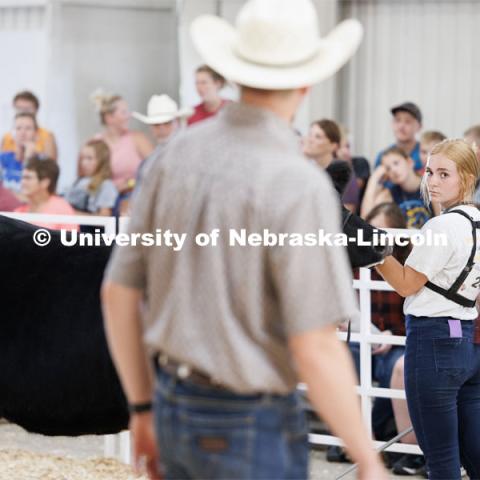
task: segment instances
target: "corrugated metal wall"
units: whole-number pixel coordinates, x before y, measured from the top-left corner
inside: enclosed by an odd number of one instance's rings
[[[375,152],[392,142],[390,106],[407,100],[417,102],[424,114],[424,129],[438,129],[450,136],[461,136],[467,127],[480,121],[479,109],[480,105],[480,3],[476,0],[422,0],[395,0],[345,0],[341,2],[343,17],[354,17],[360,20],[365,28],[365,39],[356,56],[341,75],[338,102],[338,118],[348,125],[354,133],[355,150],[372,158]]]

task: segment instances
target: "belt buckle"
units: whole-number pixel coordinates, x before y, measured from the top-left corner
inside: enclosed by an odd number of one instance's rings
[[[177,377],[183,380],[187,379],[191,374],[192,372],[191,367],[186,364],[179,364],[177,368]]]
[[[157,361],[160,366],[165,368],[169,366],[174,370],[175,376],[183,380],[187,379],[192,373],[192,368],[188,365],[184,363],[179,364],[173,361],[169,358],[167,354],[160,354]]]

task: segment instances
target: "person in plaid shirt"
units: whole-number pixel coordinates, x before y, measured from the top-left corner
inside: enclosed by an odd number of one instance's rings
[[[403,306],[404,300],[396,291],[389,291],[371,290],[371,322],[382,332],[389,332],[394,335],[405,336],[405,321],[403,311]],[[395,203],[382,203],[375,207],[366,218],[366,222],[377,228],[397,228],[402,229],[406,228],[406,222],[401,210]],[[400,263],[404,263],[411,249],[411,245],[401,247],[396,245],[394,248],[394,255]],[[383,278],[373,269],[371,275],[372,280],[376,280],[383,281]]]
[[[405,335],[405,326],[403,310],[403,299],[396,291],[371,291],[371,323],[384,335]],[[374,346],[372,347],[372,370],[373,376],[381,388],[389,388],[393,368],[397,361],[404,353],[404,347],[386,344]],[[401,210],[395,203],[382,203],[375,207],[366,218],[366,222],[377,228],[406,228],[406,222]],[[393,417],[391,400],[387,398],[376,398],[372,412],[372,420],[373,430],[377,439],[385,438],[387,424]],[[411,248],[411,245],[404,247],[394,246],[394,256],[403,264]],[[359,344],[354,344],[352,349],[354,356],[359,358]],[[382,278],[376,271],[372,271],[372,280],[382,280]]]

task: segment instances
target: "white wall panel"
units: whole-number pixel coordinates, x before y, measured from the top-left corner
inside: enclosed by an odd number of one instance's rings
[[[46,88],[46,65],[45,60],[47,48],[46,23],[45,7],[35,6],[21,6],[15,7],[11,5],[0,9],[0,57],[2,61],[2,73],[0,77],[0,129],[2,133],[10,129],[12,125],[13,111],[11,104],[12,97],[18,90],[28,88],[35,90],[44,99]],[[46,112],[45,105],[40,109],[39,122],[45,121]]]

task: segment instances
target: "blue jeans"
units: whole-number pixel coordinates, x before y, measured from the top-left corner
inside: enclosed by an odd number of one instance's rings
[[[407,330],[407,337],[405,359],[405,385],[409,412],[419,445],[424,452],[430,479],[439,479],[460,480],[460,464],[462,463],[471,479],[480,479],[480,345],[473,344],[474,326],[473,321],[461,321],[461,335],[451,334],[447,317],[436,318],[416,317],[408,315],[406,320]]]
[[[306,479],[308,475],[308,428],[305,416],[296,393],[283,396],[273,395],[238,395],[228,391],[199,385],[177,379],[160,369],[157,373],[157,382],[154,403],[156,428],[162,466],[166,479]]]
[[[374,380],[378,382],[380,388],[390,388],[390,383],[394,366],[399,358],[404,354],[405,349],[401,346],[393,346],[387,353],[375,355],[372,355],[372,376]],[[385,435],[385,428],[389,420],[394,418],[391,400],[388,398],[377,397],[374,402],[372,412],[372,427],[376,438],[380,440],[386,440]],[[356,367],[357,375],[360,375],[360,344],[356,342],[352,342],[348,345],[350,350]]]

